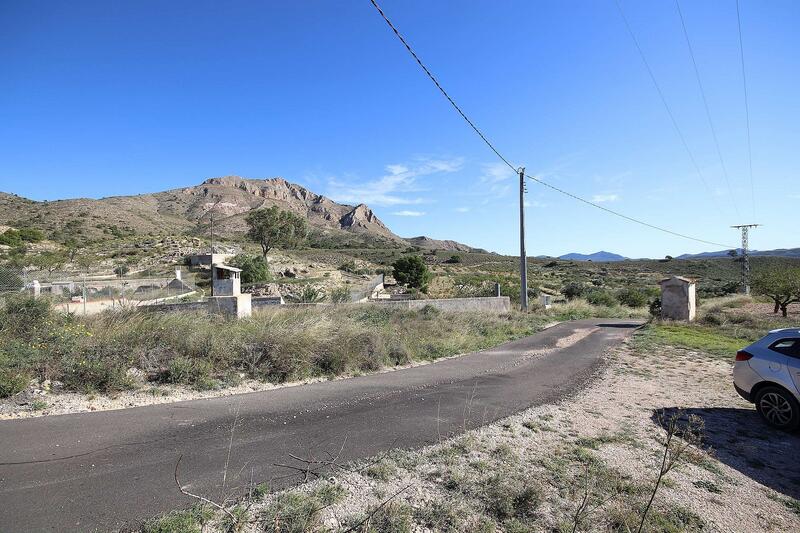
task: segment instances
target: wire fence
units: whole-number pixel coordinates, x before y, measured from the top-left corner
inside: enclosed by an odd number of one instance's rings
[[[48,298],[56,309],[65,312],[80,314],[92,314],[109,309],[127,308],[203,298],[204,292],[187,280],[183,280],[179,275],[159,277],[112,277],[107,275],[75,272],[32,270],[5,265],[0,265],[0,302],[13,294],[25,294],[38,298]]]

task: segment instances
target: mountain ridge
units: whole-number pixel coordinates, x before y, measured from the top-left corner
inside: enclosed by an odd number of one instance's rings
[[[403,239],[391,231],[366,204],[349,205],[340,203],[281,177],[258,179],[229,175],[207,178],[197,185],[176,188],[158,192],[97,198],[77,198],[46,201],[37,201],[0,191],[0,224],[22,227],[34,227],[55,236],[66,231],[84,238],[101,238],[106,235],[126,235],[204,232],[209,228],[213,214],[214,231],[222,236],[240,234],[246,230],[245,216],[251,210],[265,207],[276,206],[305,218],[313,230],[324,237],[356,236],[364,240],[395,246],[409,244],[431,249],[470,251],[475,248],[450,240],[439,240],[424,236]]]

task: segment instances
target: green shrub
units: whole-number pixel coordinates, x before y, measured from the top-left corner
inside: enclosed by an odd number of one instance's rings
[[[179,511],[174,511],[159,517],[154,518],[145,522],[142,529],[143,533],[201,533],[203,525],[207,523],[213,516],[213,511],[209,508],[196,507],[192,509]]]
[[[584,295],[586,289],[584,285],[578,282],[569,282],[560,291],[568,300],[572,300],[580,297]]]
[[[634,308],[643,307],[648,304],[648,296],[642,289],[625,288],[618,291],[617,298],[621,304]]]
[[[298,303],[318,303],[325,300],[326,296],[320,289],[312,285],[308,284],[303,286],[299,294],[292,299]]]
[[[590,304],[604,306],[608,307],[612,307],[618,304],[618,302],[614,295],[607,291],[601,290],[590,290],[586,295],[586,299]]]
[[[317,531],[321,524],[320,515],[321,510],[340,501],[344,496],[346,491],[340,485],[324,485],[312,492],[291,491],[279,495],[260,513],[264,526],[264,531],[268,533],[305,533],[311,531]]]
[[[100,392],[105,393],[125,390],[131,388],[131,382],[126,373],[126,368],[119,361],[106,358],[100,358],[92,356],[69,359],[65,362],[61,379],[64,385],[65,389],[83,392]]]
[[[345,303],[351,301],[351,294],[350,289],[346,286],[341,286],[336,288],[331,291],[329,296],[332,303]]]
[[[169,362],[168,367],[159,375],[159,381],[166,383],[189,385],[201,390],[206,390],[214,388],[219,384],[212,378],[213,366],[208,360],[194,359],[189,359],[185,357],[177,357]]]
[[[20,392],[26,388],[31,379],[31,376],[23,371],[7,368],[0,368],[0,398],[5,398],[11,396]]]
[[[273,278],[267,264],[262,257],[258,256],[243,254],[237,254],[230,262],[231,266],[241,269],[241,283],[260,283],[272,281]]]

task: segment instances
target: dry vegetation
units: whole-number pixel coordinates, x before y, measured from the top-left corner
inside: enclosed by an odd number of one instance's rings
[[[586,390],[557,404],[538,407],[418,451],[394,450],[386,455],[351,465],[331,465],[330,478],[271,495],[266,484],[254,487],[250,498],[219,513],[200,508],[155,518],[146,524],[143,531],[281,531],[285,532],[358,531],[387,532],[436,531],[638,531],[780,531],[800,529],[800,468],[791,452],[800,442],[798,435],[777,432],[762,425],[752,407],[738,397],[731,387],[729,341],[762,334],[763,329],[782,325],[782,320],[749,312],[750,301],[736,297],[704,307],[700,325],[653,324],[609,356],[609,366]]]
[[[231,389],[237,393],[245,380],[249,391],[254,383],[280,384],[304,380],[361,374],[483,349],[533,333],[555,321],[594,316],[625,317],[643,312],[621,307],[597,307],[578,301],[549,310],[527,314],[443,313],[430,306],[418,312],[359,305],[277,308],[263,311],[246,320],[225,320],[202,313],[114,312],[83,317],[53,312],[45,299],[9,298],[0,313],[0,397],[8,398],[0,403],[0,415],[34,415],[187,399],[186,388],[211,394]],[[84,401],[61,402],[58,392],[70,391],[84,395]],[[119,402],[94,401],[116,395],[123,397]]]

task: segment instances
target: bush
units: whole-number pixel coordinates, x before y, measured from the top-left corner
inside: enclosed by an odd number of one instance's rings
[[[662,304],[661,299],[657,297],[653,300],[651,302],[649,306],[649,312],[652,317],[657,318],[661,317],[662,308]]]
[[[585,288],[583,284],[576,282],[569,282],[562,288],[560,292],[569,300],[571,300],[583,296],[585,292]]]
[[[318,288],[312,285],[308,284],[303,286],[301,292],[293,298],[296,303],[318,303],[324,301],[326,297],[324,293]]]
[[[453,264],[457,264],[462,262],[462,258],[460,255],[454,254],[455,255],[451,255],[451,257],[444,262],[446,263]]]
[[[0,368],[0,398],[5,398],[11,396],[20,392],[26,388],[31,379],[30,375],[27,374],[18,370],[7,368]]]
[[[625,288],[627,289],[621,289],[617,294],[617,300],[624,305],[636,308],[645,306],[648,302],[648,295],[643,290],[639,289]]]
[[[61,376],[65,389],[83,392],[100,392],[105,393],[125,390],[131,388],[132,384],[126,373],[126,367],[117,360],[92,356],[69,359],[65,362],[63,374]]]
[[[230,262],[231,266],[242,269],[241,278],[242,283],[259,283],[272,281],[273,277],[266,263],[262,257],[244,254],[237,254]]]
[[[408,256],[402,257],[393,263],[393,277],[400,283],[405,285],[410,288],[416,288],[426,293],[432,276],[427,266],[421,256],[416,255]]]
[[[330,292],[330,301],[335,304],[342,303],[351,302],[351,294],[350,289],[346,286],[342,286],[334,289]]]
[[[168,366],[159,376],[159,381],[166,383],[189,385],[194,387],[199,390],[206,390],[215,388],[218,384],[212,377],[213,366],[209,361],[197,359],[190,359],[183,357],[178,357],[169,362]]]
[[[612,307],[618,304],[618,302],[614,295],[607,291],[601,290],[591,290],[586,295],[586,299],[590,304],[604,306],[608,307]]]

